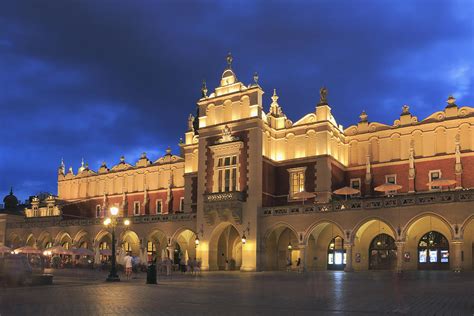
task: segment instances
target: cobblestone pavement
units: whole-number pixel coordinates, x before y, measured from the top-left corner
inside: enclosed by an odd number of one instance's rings
[[[9,315],[163,315],[334,315],[379,315],[383,314],[406,315],[474,315],[474,272],[456,273],[445,271],[419,272],[407,272],[401,277],[389,272],[361,272],[355,273],[333,272],[315,272],[302,274],[278,272],[245,273],[235,272],[222,272],[204,273],[200,276],[181,275],[177,274],[171,277],[159,277],[159,285],[145,285],[145,275],[141,274],[135,279],[118,283],[104,283],[106,272],[61,270],[54,272],[55,276],[54,285],[16,288],[0,288],[0,316]]]

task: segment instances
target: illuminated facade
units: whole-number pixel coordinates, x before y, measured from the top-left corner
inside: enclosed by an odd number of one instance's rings
[[[133,166],[123,159],[110,169],[104,163],[96,173],[83,164],[76,174],[61,164],[58,173],[58,196],[47,201],[42,211],[33,207],[25,211],[27,219],[7,224],[5,243],[9,246],[30,245],[42,248],[48,243],[90,248],[97,251],[110,243],[110,234],[100,225],[110,206],[118,206],[122,216],[133,219],[130,229],[122,232],[118,245],[139,255],[181,252],[200,259],[204,270],[233,269],[248,271],[284,269],[288,258],[294,263],[300,258],[302,267],[308,270],[343,269],[347,270],[386,269],[402,270],[425,269],[474,269],[474,107],[457,106],[452,96],[444,109],[420,121],[406,105],[392,125],[370,122],[366,113],[362,113],[357,124],[344,129],[333,117],[325,88],[320,89],[320,98],[312,112],[295,122],[288,120],[274,90],[268,112],[264,108],[264,93],[255,75],[253,84],[243,85],[232,69],[232,57],[228,56],[228,65],[222,75],[220,84],[210,95],[204,83],[195,118],[190,114],[180,156],[168,152],[153,163],[144,153]],[[357,189],[360,193],[344,197],[336,196],[333,191],[345,186]],[[379,193],[375,188],[386,183],[401,185],[398,191]],[[427,185],[436,179],[452,181],[450,186]]]

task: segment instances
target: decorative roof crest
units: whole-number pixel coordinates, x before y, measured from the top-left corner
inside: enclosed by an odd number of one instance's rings
[[[222,143],[231,142],[237,140],[238,140],[238,138],[233,136],[232,135],[230,127],[226,124],[224,127],[224,129],[222,131],[222,137],[219,139],[218,139],[216,143]]]

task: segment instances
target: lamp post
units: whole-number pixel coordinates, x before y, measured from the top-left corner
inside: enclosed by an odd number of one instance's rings
[[[104,225],[107,227],[111,227],[112,231],[112,249],[111,268],[110,272],[106,280],[106,281],[113,282],[117,282],[121,280],[117,274],[116,261],[116,250],[115,243],[116,245],[115,234],[115,227],[116,227],[118,223],[117,219],[118,211],[119,211],[117,207],[111,207],[110,210],[110,218],[106,218],[104,221]],[[130,225],[130,221],[128,219],[124,220],[124,225],[126,226]]]

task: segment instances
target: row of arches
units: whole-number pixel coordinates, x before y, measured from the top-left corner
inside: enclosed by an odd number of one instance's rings
[[[446,269],[453,268],[452,263],[454,259],[459,260],[464,269],[474,269],[474,222],[472,218],[460,229],[456,225],[453,229],[443,218],[431,214],[419,217],[410,222],[404,230],[400,229],[395,230],[391,225],[381,219],[370,219],[360,223],[352,232],[345,231],[336,223],[328,221],[318,223],[312,226],[306,235],[298,234],[294,228],[284,223],[280,223],[269,229],[263,241],[264,249],[264,270],[283,270],[287,265],[290,259],[293,264],[300,258],[307,270],[343,270],[348,260],[353,268],[357,270],[374,269],[393,270],[401,268],[408,269]],[[346,253],[350,247],[351,257]],[[451,245],[457,246],[455,250]]]
[[[156,257],[161,258],[163,257],[180,260],[186,257],[186,259],[196,257],[196,252],[195,241],[196,235],[192,230],[185,228],[181,228],[169,237],[162,231],[158,229],[154,229],[144,238],[140,238],[138,233],[133,230],[128,229],[120,232],[116,235],[117,241],[117,245],[121,253],[129,252],[133,255],[142,257],[144,261]],[[68,231],[62,231],[54,235],[48,231],[42,231],[36,238],[33,233],[27,234],[23,237],[16,233],[12,233],[8,236],[6,244],[14,249],[23,246],[31,246],[40,249],[46,249],[56,246],[61,246],[67,249],[78,248],[85,248],[97,252],[97,258],[103,258],[110,252],[112,244],[112,236],[110,231],[106,230],[101,230],[96,234],[89,233],[85,230],[81,230],[72,236]]]

